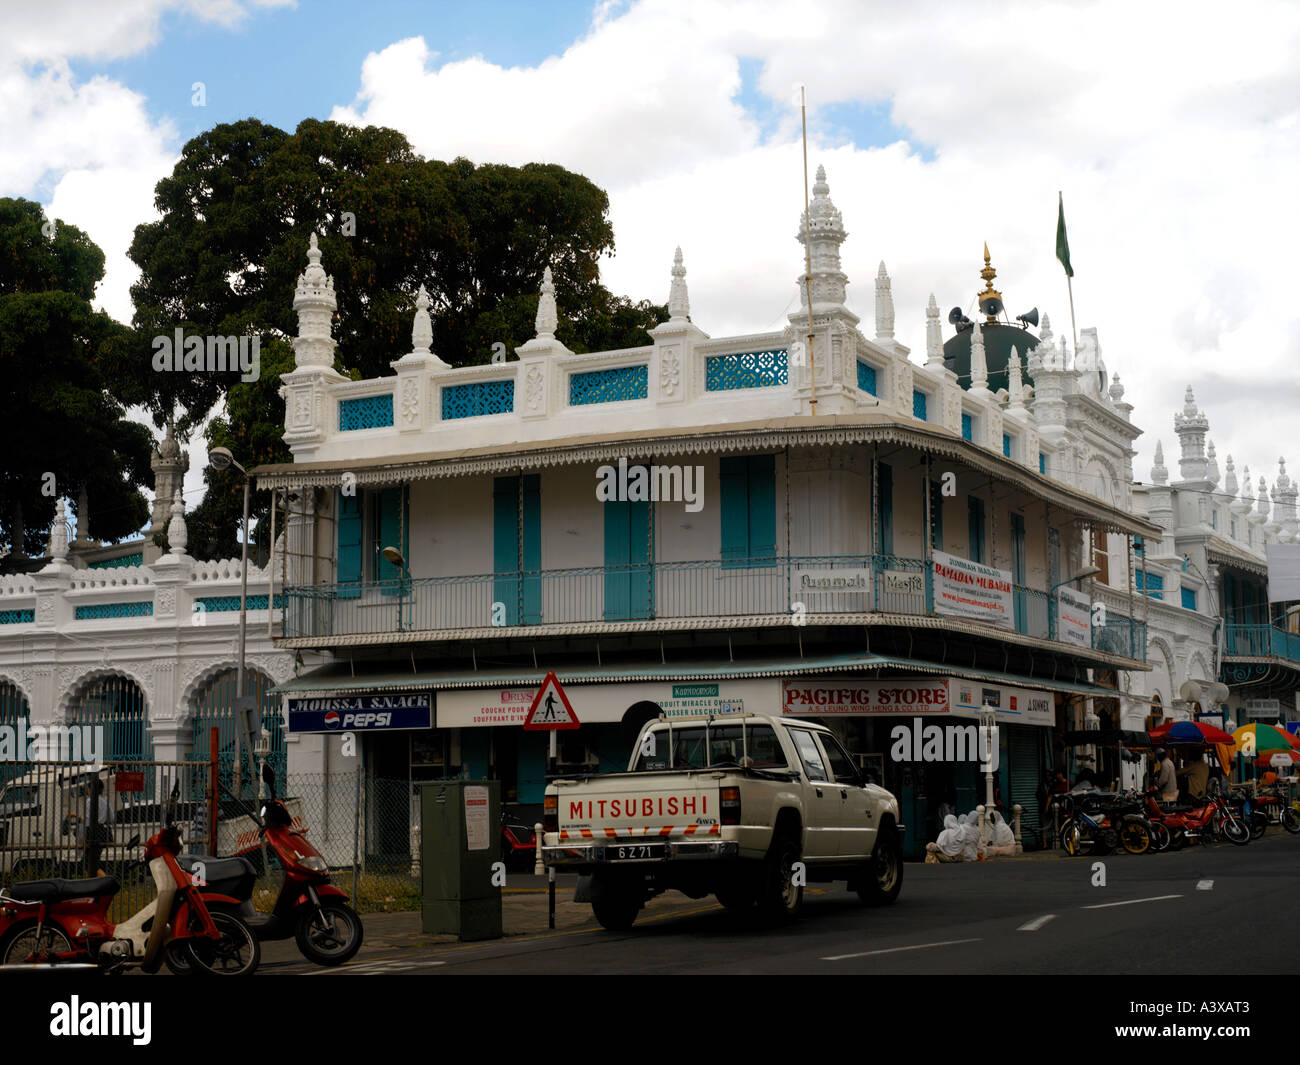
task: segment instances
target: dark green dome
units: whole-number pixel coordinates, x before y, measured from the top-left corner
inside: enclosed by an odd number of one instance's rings
[[[1033,385],[1032,377],[1026,370],[1027,357],[1030,350],[1038,346],[1039,340],[1023,328],[1006,324],[985,322],[983,329],[983,337],[988,375],[988,389],[992,392],[1009,388],[1007,370],[1012,346],[1016,347],[1021,357],[1022,382],[1026,385]],[[944,343],[944,365],[958,374],[958,382],[962,388],[969,390],[971,386],[970,352],[973,329],[964,329]]]

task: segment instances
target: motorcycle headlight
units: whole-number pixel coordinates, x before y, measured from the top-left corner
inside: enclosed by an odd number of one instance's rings
[[[328,864],[319,856],[314,855],[300,858],[299,862],[304,868],[317,873],[328,873]]]

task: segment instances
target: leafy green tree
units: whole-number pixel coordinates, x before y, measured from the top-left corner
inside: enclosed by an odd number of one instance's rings
[[[126,420],[124,407],[107,392],[122,364],[128,345],[128,330],[89,304],[104,272],[104,254],[76,227],[46,220],[41,205],[27,200],[0,198],[0,367],[9,397],[0,426],[0,540],[13,552],[18,528],[22,528],[25,553],[41,555],[60,495],[75,500],[84,486],[90,513],[89,536],[114,541],[138,531],[148,517],[148,504],[140,489],[151,484],[150,460],[152,437],[146,427]]]
[[[551,164],[512,166],[424,160],[395,130],[306,120],[291,134],[251,118],[215,127],[187,143],[172,174],[155,188],[159,220],[138,227],[129,254],[142,273],[132,292],[136,307],[130,365],[121,375],[118,398],[150,407],[159,423],[179,407],[178,432],[188,433],[226,396],[228,409],[209,426],[209,444],[229,446],[243,463],[288,461],[277,375],[292,366],[292,356],[267,359],[274,339],[288,340],[298,329],[291,303],[311,232],[319,232],[323,266],[333,278],[338,302],[336,368],[348,375],[375,377],[390,374],[392,361],[409,350],[416,291],[423,283],[430,296],[434,352],[454,366],[487,363],[497,342],[511,351],[532,337],[543,268],[552,267],[561,322],[557,336],[578,353],[646,344],[645,330],[667,319],[667,308],[614,296],[599,283],[599,260],[614,250],[607,195],[586,178]],[[154,337],[172,335],[180,327],[187,335],[262,336],[261,379],[239,384],[234,373],[158,373],[152,367]],[[230,551],[242,499],[237,489],[218,488],[190,515],[191,552]],[[208,474],[211,485],[236,481],[227,474]],[[257,516],[267,513],[265,496],[254,503]]]

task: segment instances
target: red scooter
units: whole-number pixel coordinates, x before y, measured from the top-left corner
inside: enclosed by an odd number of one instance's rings
[[[1203,845],[1213,843],[1219,831],[1234,845],[1247,845],[1251,839],[1250,826],[1228,806],[1221,795],[1208,796],[1202,806],[1165,809],[1156,802],[1154,788],[1146,793],[1145,801],[1148,817],[1153,823],[1162,825],[1168,834],[1168,842],[1158,848],[1162,850],[1168,847],[1178,851],[1190,841],[1200,841]]]
[[[305,829],[294,829],[292,816],[275,793],[274,772],[265,766],[263,774],[271,796],[261,810],[259,832],[275,852],[283,871],[283,882],[270,914],[258,912],[252,904],[253,870],[245,858],[223,859],[205,856],[184,856],[179,860],[190,870],[198,869],[209,886],[238,898],[239,916],[261,942],[294,938],[300,951],[310,962],[331,967],[351,960],[363,943],[363,928],[360,918],[348,903],[348,896],[331,883],[328,864],[305,837]],[[183,971],[172,963],[184,960],[170,954],[167,962],[174,972]]]
[[[166,826],[146,842],[144,856],[157,887],[157,898],[129,919],[114,926],[106,914],[121,884],[112,876],[81,879],[54,878],[13,884],[7,893],[0,889],[0,965],[32,965],[98,968],[114,972],[137,964],[146,973],[156,973],[165,960],[184,959],[184,971],[223,975],[249,975],[257,969],[261,952],[253,933],[235,913],[239,900],[201,887],[177,862],[182,840],[170,819],[177,792],[173,789]],[[138,846],[138,836],[128,846]]]

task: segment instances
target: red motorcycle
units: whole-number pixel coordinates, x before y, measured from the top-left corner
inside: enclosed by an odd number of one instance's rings
[[[1161,826],[1168,839],[1155,840],[1158,850],[1169,848],[1177,850],[1196,840],[1207,845],[1213,843],[1220,833],[1235,845],[1245,845],[1251,841],[1251,828],[1218,794],[1208,797],[1204,805],[1197,807],[1178,806],[1171,804],[1167,809],[1156,802],[1155,789],[1147,790],[1145,801],[1148,820]]]
[[[263,773],[271,797],[261,809],[259,832],[274,851],[283,870],[283,882],[270,914],[258,912],[251,901],[255,875],[246,859],[236,857],[224,859],[207,856],[184,856],[180,861],[190,869],[198,871],[209,886],[237,898],[239,916],[261,942],[294,938],[302,954],[313,963],[328,966],[340,965],[353,957],[363,944],[363,923],[349,904],[347,895],[331,883],[328,864],[305,836],[305,829],[294,829],[293,820],[283,801],[275,796],[274,772],[266,766]],[[174,972],[183,972],[183,958],[169,956],[168,963]]]
[[[145,843],[145,860],[157,887],[157,898],[124,922],[114,925],[106,915],[121,884],[112,876],[81,879],[49,879],[14,883],[7,893],[0,889],[0,965],[93,966],[112,972],[137,965],[146,973],[156,973],[165,960],[184,959],[186,971],[222,975],[251,975],[260,962],[260,947],[247,925],[236,914],[238,899],[202,888],[177,862],[182,840],[170,817],[177,793],[174,789],[165,827]],[[138,836],[128,846],[138,846]]]

